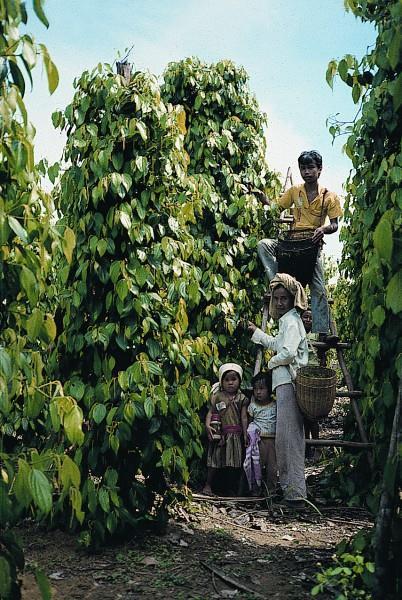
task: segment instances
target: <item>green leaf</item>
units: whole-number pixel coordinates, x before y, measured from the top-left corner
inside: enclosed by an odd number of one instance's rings
[[[50,512],[52,505],[52,489],[49,481],[43,472],[33,468],[30,472],[28,478],[30,491],[34,502],[39,509],[43,512],[46,513]]]
[[[392,237],[392,230],[391,225],[385,214],[379,222],[376,228],[375,228],[373,237],[374,243],[374,247],[378,252],[381,258],[382,258],[388,262],[390,262],[392,255],[393,242]]]
[[[25,81],[20,69],[17,65],[13,60],[9,60],[8,63],[12,77],[13,81],[20,91],[22,97],[24,96],[25,92]]]
[[[107,490],[105,488],[101,488],[99,491],[98,497],[99,503],[104,512],[107,513],[109,512],[110,508],[109,494]]]
[[[43,315],[39,309],[34,309],[26,324],[27,326],[27,332],[29,337],[31,341],[35,342],[38,337],[44,322]]]
[[[128,293],[128,285],[125,279],[121,279],[116,283],[115,288],[116,292],[118,295],[121,301],[124,301]]]
[[[135,270],[135,277],[138,284],[142,287],[148,279],[148,278],[150,274],[148,270],[144,267],[140,265]]]
[[[130,216],[127,213],[120,211],[119,218],[122,225],[128,230],[130,230],[132,224]]]
[[[82,420],[83,418],[81,409],[75,404],[72,409],[65,415],[63,423],[66,434],[71,443],[81,445],[84,440],[84,435],[82,431]]]
[[[0,555],[0,598],[8,599],[10,596],[12,582],[9,562],[7,560],[4,555]]]
[[[95,404],[92,411],[92,415],[95,422],[98,424],[102,422],[106,415],[106,409],[105,405],[101,404]]]
[[[39,44],[42,54],[44,64],[47,75],[49,92],[52,94],[58,86],[59,80],[59,76],[58,71],[55,65],[51,59],[47,49],[44,44]]]
[[[69,456],[65,455],[63,461],[61,468],[60,473],[61,480],[64,488],[67,489],[69,488],[71,484],[77,488],[79,488],[81,480],[81,476],[79,468],[76,464]]]
[[[145,124],[140,121],[137,121],[136,123],[136,127],[138,130],[143,140],[146,141],[147,139],[147,132]]]
[[[32,69],[35,66],[36,62],[36,54],[34,49],[32,43],[27,40],[24,40],[23,43],[22,51],[22,55],[25,61],[26,67],[29,74],[31,68]]]
[[[0,371],[4,374],[6,379],[10,379],[12,372],[11,359],[5,348],[1,347],[0,348]]]
[[[33,6],[35,13],[39,19],[45,26],[47,28],[49,27],[49,23],[43,9],[42,3],[43,5],[43,0],[33,0]]]
[[[145,399],[144,406],[145,413],[148,419],[151,419],[154,414],[154,404],[152,398],[148,397]]]
[[[359,101],[361,93],[361,86],[357,83],[355,83],[352,88],[352,97],[353,101],[355,104]]]
[[[9,395],[7,381],[4,377],[0,377],[0,412],[5,415],[8,415],[10,412],[12,407],[11,403],[9,399]]]
[[[18,470],[15,481],[14,486],[14,490],[16,497],[18,501],[24,508],[28,507],[32,499],[32,495],[30,489],[29,480],[30,468],[27,462],[22,459],[18,459]]]
[[[70,394],[78,401],[79,401],[83,398],[85,391],[85,385],[80,379],[76,378],[75,378],[70,381],[69,390],[69,394]]]
[[[35,276],[34,275],[31,270],[24,266],[22,266],[20,273],[20,282],[22,287],[25,291],[31,306],[35,306],[38,300],[38,288]]]
[[[389,45],[387,53],[390,64],[393,69],[396,69],[401,56],[402,36],[401,28],[399,27],[395,29],[393,37]]]
[[[396,113],[399,109],[402,103],[402,73],[400,73],[393,83],[391,93],[393,97],[393,105]]]
[[[62,241],[63,252],[66,258],[68,263],[71,264],[72,259],[73,251],[75,247],[76,243],[75,235],[72,229],[66,226],[64,233]]]
[[[37,583],[43,600],[52,600],[52,591],[50,583],[48,578],[42,570],[41,568],[37,567],[35,569],[35,579]]]
[[[386,306],[391,309],[394,314],[402,313],[402,272],[401,270],[396,273],[389,282],[386,289]]]
[[[372,315],[372,319],[374,323],[377,327],[381,327],[385,320],[386,315],[385,314],[384,308],[382,306],[378,306],[373,310]]]
[[[97,251],[100,257],[104,256],[105,253],[108,245],[107,240],[103,239],[100,239],[97,244]]]
[[[17,219],[12,216],[8,216],[8,223],[11,228],[14,232],[24,243],[28,242],[27,232],[26,231],[21,225]]]
[[[43,325],[43,331],[45,332],[45,336],[48,342],[49,341],[54,341],[56,337],[57,331],[55,322],[53,316],[48,313],[47,315],[46,313],[45,319]]]
[[[337,71],[337,61],[333,60],[329,62],[326,73],[326,80],[329,86],[333,89],[333,82],[335,75]]]

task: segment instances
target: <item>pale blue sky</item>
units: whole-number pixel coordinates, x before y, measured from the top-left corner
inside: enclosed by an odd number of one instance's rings
[[[30,117],[37,129],[36,158],[47,157],[51,163],[60,157],[64,141],[63,136],[52,128],[50,116],[53,110],[63,108],[70,102],[73,94],[72,81],[85,69],[92,69],[99,62],[113,62],[117,54],[134,45],[130,58],[137,69],[146,69],[160,76],[168,62],[194,55],[211,63],[226,57],[245,67],[250,76],[250,87],[257,97],[261,108],[268,114],[267,143],[267,158],[270,166],[284,173],[288,165],[292,166],[294,180],[299,181],[296,159],[302,150],[315,148],[322,153],[324,161],[321,183],[341,194],[342,186],[349,172],[351,162],[341,152],[342,140],[332,144],[325,122],[328,116],[339,112],[344,119],[353,118],[355,111],[349,88],[339,81],[332,92],[325,80],[325,71],[329,61],[349,53],[361,56],[375,40],[375,33],[372,27],[355,19],[353,15],[344,11],[343,0],[62,0],[49,0],[45,6],[50,25],[48,31],[36,19],[30,18],[29,29],[37,40],[46,44],[60,72],[60,84],[53,96],[49,96],[44,76],[40,68],[34,79],[34,92],[26,97]],[[339,250],[334,235],[326,250],[339,256]]]

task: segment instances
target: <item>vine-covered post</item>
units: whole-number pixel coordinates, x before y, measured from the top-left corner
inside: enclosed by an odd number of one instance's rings
[[[376,528],[374,541],[375,551],[375,573],[373,595],[373,600],[382,600],[384,592],[387,588],[390,574],[389,547],[390,545],[392,521],[397,491],[396,480],[393,487],[390,490],[386,475],[384,475],[383,486],[378,514],[376,522]],[[402,438],[402,422],[401,415],[402,393],[402,382],[400,380],[397,400],[393,422],[385,472],[395,468],[397,471],[400,464],[399,450]]]
[[[402,48],[401,37],[402,3],[397,0],[346,0],[345,5],[363,21],[373,24],[377,33],[376,43],[360,61],[349,54],[339,61],[331,61],[327,73],[327,80],[331,87],[336,74],[351,88],[353,99],[358,108],[356,116],[352,123],[341,123],[334,118],[331,122],[330,131],[333,136],[349,133],[345,149],[353,164],[353,171],[347,183],[347,197],[345,209],[345,225],[341,234],[344,245],[341,268],[347,281],[345,298],[348,310],[343,320],[339,322],[341,335],[347,333],[353,341],[353,355],[349,365],[353,380],[362,391],[360,406],[369,440],[373,443],[374,467],[369,469],[367,463],[358,456],[347,455],[337,463],[334,475],[338,489],[354,503],[365,502],[381,522],[384,512],[378,508],[383,484],[389,495],[388,507],[393,506],[391,536],[388,552],[380,557],[383,535],[378,535],[375,542],[381,546],[376,549],[379,580],[383,580],[382,566],[384,560],[389,562],[387,585],[382,592],[384,598],[402,590],[400,567],[401,496],[396,492],[402,488],[401,469],[395,466],[395,461],[387,462],[387,456],[402,374],[402,242],[400,234],[402,223],[402,155],[400,134],[402,127]],[[353,439],[354,427],[346,431]]]

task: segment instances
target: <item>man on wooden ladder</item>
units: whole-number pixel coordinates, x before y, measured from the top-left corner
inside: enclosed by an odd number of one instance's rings
[[[304,285],[309,284],[311,293],[312,325],[312,332],[320,334],[319,339],[331,345],[336,343],[337,338],[330,335],[329,312],[325,287],[324,272],[321,256],[324,235],[336,232],[338,228],[338,218],[343,216],[338,195],[317,184],[322,168],[322,156],[317,152],[312,150],[303,152],[298,159],[299,168],[304,184],[290,187],[276,202],[282,209],[292,209],[294,223],[287,240],[263,239],[258,243],[257,251],[270,282],[278,271],[287,272],[295,277]],[[269,205],[268,197],[261,195],[263,203]],[[325,224],[327,216],[330,222]],[[292,244],[298,248],[292,250]],[[304,244],[304,250],[299,247]]]

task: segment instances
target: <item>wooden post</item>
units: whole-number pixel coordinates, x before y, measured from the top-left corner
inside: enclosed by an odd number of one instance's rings
[[[368,444],[368,439],[364,427],[362,419],[358,405],[356,399],[352,393],[350,399],[353,411],[355,416],[359,431],[360,436],[363,443]],[[337,355],[338,361],[345,379],[346,386],[349,392],[355,392],[353,383],[345,362],[342,349],[337,347]],[[337,331],[335,323],[330,312],[330,330],[333,335],[337,335]],[[373,465],[372,455],[369,455],[369,463],[372,468]]]
[[[117,62],[116,64],[117,70],[117,74],[122,76],[125,80],[127,84],[130,80],[131,78],[132,64],[125,61],[121,62]]]
[[[253,374],[255,375],[259,373],[261,369],[263,350],[261,347],[259,347],[257,353],[256,361]],[[269,312],[269,305],[266,301],[264,304],[263,311],[262,323],[261,328],[264,333],[265,333],[266,328],[268,320]]]
[[[346,440],[324,439],[306,439],[306,446],[327,447],[345,447],[365,449],[374,447],[372,443],[355,442]]]
[[[389,581],[389,546],[391,538],[392,518],[396,493],[396,483],[394,483],[393,495],[390,493],[384,478],[379,510],[377,516],[374,542],[375,550],[375,576],[373,590],[373,600],[382,600],[387,589]],[[395,410],[387,460],[388,464],[397,459],[398,447],[400,443],[401,433],[401,424],[400,420],[401,412],[402,381],[400,379],[399,384],[397,401]]]

